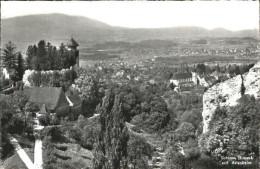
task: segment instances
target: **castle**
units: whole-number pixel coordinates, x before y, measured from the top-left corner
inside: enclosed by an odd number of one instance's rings
[[[71,53],[71,55],[75,57],[76,61],[75,65],[72,67],[74,70],[78,71],[79,67],[79,52],[78,48],[79,44],[72,38],[71,39],[67,44],[68,49]]]

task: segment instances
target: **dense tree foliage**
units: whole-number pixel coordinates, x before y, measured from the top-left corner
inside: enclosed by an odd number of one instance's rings
[[[60,45],[58,50],[55,46],[53,46],[48,41],[46,44],[45,40],[41,40],[38,44],[38,45],[29,46],[27,50],[26,64],[28,69],[31,69],[39,71],[40,70],[60,70],[66,68],[68,69],[71,66],[75,65],[76,61],[76,56],[74,55],[72,51],[68,50],[68,48],[63,44]]]
[[[17,57],[16,47],[10,40],[6,45],[5,43],[5,48],[3,50],[3,61],[8,71],[11,71],[15,69],[16,67],[17,60],[16,56]]]
[[[28,95],[25,93],[21,91],[17,91],[15,92],[9,96],[5,96],[1,95],[0,98],[0,107],[1,129],[1,150],[1,159],[5,158],[12,153],[12,147],[9,142],[8,135],[9,134],[15,134],[24,135],[30,139],[33,139],[32,133],[32,129],[33,121],[32,117],[30,114],[26,113],[24,109],[26,104],[28,101]]]
[[[162,98],[158,96],[154,95],[147,96],[146,94],[145,100],[142,102],[141,107],[141,114],[137,115],[133,118],[131,122],[136,125],[149,132],[154,132],[159,131],[163,128],[168,124],[170,115],[166,104]]]
[[[28,78],[28,82],[33,86],[45,86],[58,87],[62,87],[64,91],[67,91],[69,89],[71,85],[77,77],[77,73],[73,70],[68,69],[59,71],[58,70],[42,72],[40,71],[34,71]]]
[[[22,80],[23,79],[24,69],[24,63],[23,58],[21,53],[19,52],[17,61],[17,65],[15,69],[16,70],[15,75],[18,81]]]
[[[123,115],[121,102],[119,96],[114,94],[113,91],[109,91],[105,98],[105,99],[102,105],[99,109],[100,115],[100,121],[101,129],[96,141],[97,143],[94,148],[94,155],[93,168],[100,169],[104,169],[115,168],[113,169],[127,168],[128,164],[127,163],[127,143],[129,138],[128,131],[126,127]]]
[[[196,67],[196,71],[198,74],[202,74],[201,75],[206,73],[206,66],[203,64],[198,64]]]
[[[235,157],[239,155],[244,156],[253,156],[254,159],[258,158],[259,152],[259,138],[257,134],[255,134],[259,132],[259,115],[260,106],[259,101],[252,96],[244,95],[239,101],[238,105],[228,110],[224,109],[217,109],[213,117],[212,121],[210,125],[210,132],[203,134],[200,142],[203,152],[208,155],[214,157],[219,160],[221,156],[230,156]]]
[[[184,169],[185,165],[185,161],[184,157],[179,151],[178,147],[174,146],[170,147],[167,151],[166,156],[166,169]]]
[[[21,54],[21,52],[16,52],[16,47],[10,40],[6,45],[5,43],[5,47],[3,50],[3,62],[5,66],[6,70],[7,69],[11,79],[15,81],[17,81],[22,80],[24,71],[24,63],[23,58]]]
[[[151,150],[151,146],[147,143],[145,142],[147,141],[139,137],[132,135],[131,135],[129,140],[128,143],[127,152],[128,150],[128,162],[129,166],[130,166],[134,169],[148,169],[148,157],[150,157],[152,152]]]

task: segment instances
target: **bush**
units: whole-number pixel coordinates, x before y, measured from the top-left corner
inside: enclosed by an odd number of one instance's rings
[[[59,153],[54,153],[54,157],[55,155],[58,159],[59,158],[63,160],[67,160],[72,158],[70,157],[65,155],[57,154]]]
[[[27,102],[27,104],[25,106],[25,111],[30,112],[36,113],[37,112],[41,109],[40,108],[38,104],[33,102]]]
[[[4,88],[8,86],[9,84],[9,79],[3,79],[2,82],[1,86],[3,87],[1,88]]]
[[[38,117],[40,124],[46,126],[50,124],[51,118],[50,120],[50,115],[48,114],[44,114],[46,115],[43,115],[39,117]]]
[[[51,138],[51,140],[49,141],[54,142],[67,142],[67,138],[65,138],[61,130],[59,130],[61,129],[57,127],[53,127],[47,132],[47,136],[48,134]]]
[[[183,155],[179,152],[178,151],[176,148],[171,147],[167,150],[166,157],[166,169],[184,169],[185,163],[185,159]]]
[[[60,145],[56,145],[55,148],[58,148],[56,149],[63,151],[65,151],[69,148],[66,146]]]
[[[179,126],[175,132],[175,136],[177,139],[178,140],[184,142],[185,142],[190,138],[194,138],[195,136],[195,129],[193,125],[189,123],[185,122],[183,123]]]

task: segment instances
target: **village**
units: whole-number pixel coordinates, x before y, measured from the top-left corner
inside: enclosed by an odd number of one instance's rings
[[[63,55],[58,51],[58,55],[63,63],[64,67],[59,67],[49,60],[49,64],[52,64],[53,70],[48,68],[47,64],[37,65],[38,62],[33,62],[27,59],[31,56],[29,54],[26,58],[24,63],[29,64],[31,69],[23,70],[22,76],[18,78],[19,64],[18,59],[14,58],[9,62],[14,62],[14,69],[6,66],[6,59],[1,65],[1,99],[8,100],[12,100],[19,95],[18,102],[23,107],[17,112],[24,113],[22,119],[27,121],[24,127],[28,130],[27,137],[33,135],[35,139],[34,164],[30,159],[19,142],[20,137],[17,137],[15,133],[19,133],[15,128],[12,135],[10,133],[11,142],[24,164],[29,168],[43,168],[44,164],[44,154],[43,147],[46,143],[44,133],[58,128],[73,124],[77,124],[80,119],[93,120],[99,118],[98,108],[104,96],[111,87],[116,85],[120,88],[133,86],[139,88],[138,92],[148,93],[149,98],[152,93],[161,93],[161,98],[170,106],[177,105],[186,111],[192,108],[191,104],[195,104],[195,109],[202,110],[201,103],[203,93],[212,86],[236,76],[241,75],[249,71],[253,64],[221,64],[217,63],[213,64],[194,64],[168,65],[161,63],[159,57],[144,60],[138,63],[131,65],[120,60],[117,60],[113,62],[97,61],[95,65],[84,68],[80,66],[79,50],[78,49],[79,45],[72,37],[66,45],[62,45],[57,49],[62,51]],[[164,157],[155,155],[149,162],[150,166],[160,166],[164,164],[165,153],[161,146],[156,145],[155,149]],[[40,41],[38,45],[38,51],[41,47],[41,43],[47,54],[55,49],[49,42]],[[134,121],[128,121],[129,129],[138,124]],[[59,153],[55,156],[59,158],[63,158]],[[187,110],[183,107],[188,104],[189,105]],[[89,155],[88,149],[83,150]],[[181,144],[182,154],[185,154]],[[93,146],[91,142],[88,148]],[[34,131],[29,135],[29,131]],[[24,68],[29,66],[22,66]],[[160,145],[161,143],[155,143]]]
[[[88,72],[88,69],[85,70],[80,67],[79,51],[77,48],[79,45],[73,38],[68,42],[66,47],[76,59],[75,65],[71,65],[69,69],[41,71],[40,77],[37,73],[40,71],[32,70],[24,70],[24,74],[21,80],[13,80],[15,75],[13,70],[7,69],[4,65],[3,60],[1,63],[1,94],[9,94],[17,90],[23,90],[30,94],[29,101],[33,103],[39,104],[41,111],[54,112],[60,112],[66,116],[72,114],[69,112],[77,112],[77,115],[81,114],[81,106],[82,100],[79,95],[80,90],[89,90],[89,84],[91,84],[91,78],[88,76],[104,76],[99,79],[99,83],[116,83],[120,85],[126,84],[131,82],[143,84],[148,84],[163,83],[169,86],[177,92],[189,92],[196,88],[204,91],[211,86],[219,82],[224,81],[237,75],[248,71],[254,64],[246,65],[247,64],[239,65],[230,64],[221,66],[217,63],[213,64],[198,64],[184,65],[169,67],[160,64],[156,57],[142,61],[137,64],[130,65],[119,60],[108,64],[102,61],[96,63],[94,67],[91,67],[92,71]],[[54,87],[60,85],[58,80],[55,85],[54,75],[59,74],[59,76],[70,73],[70,71],[76,72],[77,79],[73,76],[74,80],[68,78],[61,87]],[[78,94],[70,94],[73,92],[67,92],[69,88],[72,89],[78,90]],[[167,77],[162,76],[166,71]],[[61,77],[60,81],[64,81]]]
[[[49,2],[5,2],[1,3],[1,43],[0,66],[0,118],[1,122],[0,133],[0,169],[164,169],[259,169],[259,136],[254,133],[259,132],[260,104],[260,65],[259,24],[258,20],[259,2],[223,3],[175,3],[171,2],[154,4],[136,3],[126,5],[122,3],[72,2],[55,2],[55,6]]]

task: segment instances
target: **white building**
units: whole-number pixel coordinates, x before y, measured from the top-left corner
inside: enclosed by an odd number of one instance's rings
[[[182,72],[178,73],[175,73],[171,79],[170,78],[170,83],[172,83],[176,86],[179,86],[180,84],[191,83],[196,84],[197,82],[197,76],[195,72]]]

